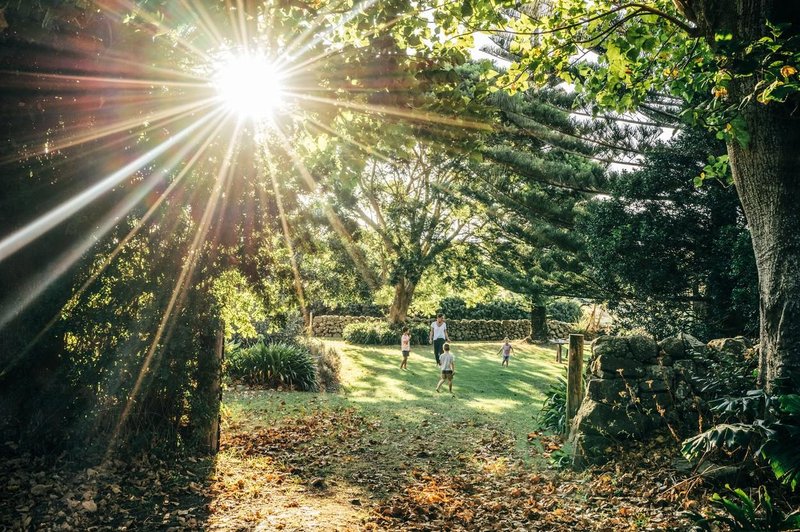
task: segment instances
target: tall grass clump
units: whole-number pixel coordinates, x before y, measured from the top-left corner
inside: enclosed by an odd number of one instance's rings
[[[302,346],[280,342],[268,344],[259,342],[249,347],[234,349],[228,356],[226,366],[227,375],[233,380],[251,385],[262,385],[271,388],[286,388],[304,391],[318,391],[316,360],[308,349]]]

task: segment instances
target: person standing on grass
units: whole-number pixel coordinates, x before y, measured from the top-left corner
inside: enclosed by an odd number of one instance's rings
[[[508,367],[511,354],[513,350],[513,346],[512,346],[508,337],[506,337],[503,344],[498,352],[498,354],[502,352],[502,356],[503,356],[502,360],[501,365]]]
[[[401,345],[402,361],[399,369],[407,369],[407,363],[410,352],[410,341],[409,328],[405,326],[402,331],[401,341]]]
[[[431,323],[429,339],[433,346],[435,359],[437,366],[440,365],[440,357],[445,343],[450,341],[448,336],[446,323],[445,323],[443,314],[438,314],[436,319],[437,320]]]
[[[436,391],[439,392],[442,384],[447,380],[449,390],[452,394],[452,386],[455,369],[454,355],[450,351],[450,345],[446,342],[443,346],[443,352],[440,356],[441,377],[436,387]]]

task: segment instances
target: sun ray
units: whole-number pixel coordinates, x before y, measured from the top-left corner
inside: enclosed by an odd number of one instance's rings
[[[376,150],[373,147],[356,140],[332,128],[313,118],[309,118],[308,121],[317,127],[346,142],[359,148],[367,154],[380,160],[389,163],[391,163],[390,157]]]
[[[143,9],[139,9],[137,5],[133,2],[127,2],[129,12],[136,12],[137,15],[147,22],[150,26],[139,25],[140,31],[150,33],[156,36],[166,34],[171,34],[174,42],[194,56],[206,61],[211,60],[206,52],[197,48],[185,39],[174,35],[173,28],[164,25],[162,20]],[[100,10],[116,19],[122,19],[124,14],[113,11],[106,6],[101,5]],[[154,32],[153,28],[159,30]]]
[[[112,452],[118,438],[142,386],[145,377],[154,363],[154,358],[163,337],[168,330],[175,309],[179,307],[184,297],[196,266],[200,248],[205,240],[213,214],[216,209],[226,181],[228,181],[233,168],[232,160],[238,138],[241,133],[241,120],[228,144],[228,148],[222,161],[216,178],[201,219],[196,229],[194,238],[187,253],[187,259],[183,265],[159,324],[141,366],[139,373],[120,416],[109,442],[108,453]]]
[[[348,14],[343,17],[335,26],[331,26],[323,31],[318,31],[321,25],[315,23],[311,24],[307,30],[299,35],[286,49],[291,50],[297,46],[311,35],[314,37],[303,45],[297,51],[288,57],[287,63],[293,63],[295,58],[300,57],[307,51],[312,49],[323,42],[332,34],[344,26],[354,18],[368,9],[378,1],[376,0],[367,0],[353,7]],[[311,63],[307,61],[302,63],[297,69],[290,69],[289,74],[290,74]],[[324,20],[323,16],[319,15],[318,20]],[[382,27],[382,25],[377,26]]]
[[[206,35],[212,37],[216,43],[216,48],[222,47],[226,40],[219,31],[205,7],[203,3],[194,1],[190,6],[188,0],[180,0],[180,4],[185,10],[196,22]]]
[[[366,104],[361,103],[330,99],[297,92],[292,92],[293,96],[300,99],[354,110],[369,113],[382,114],[399,117],[419,122],[423,122],[484,131],[492,131],[492,126],[484,122],[447,117],[434,113],[409,111],[389,106]]]
[[[85,292],[106,270],[132,239],[136,236],[162,204],[175,190],[189,172],[194,169],[195,164],[206,152],[212,141],[220,132],[225,123],[225,116],[220,116],[214,130],[210,133],[169,185],[142,217],[117,245],[98,267],[96,271],[74,292],[72,298],[80,298]],[[23,350],[15,357],[0,372],[0,378],[13,368],[38,342],[55,324],[61,317],[62,312],[66,309],[66,305],[57,312]],[[187,152],[195,148],[191,144],[187,144],[181,154],[183,156],[187,155]]]
[[[368,286],[373,289],[377,288],[378,284],[367,266],[366,261],[358,249],[350,234],[345,227],[338,215],[324,199],[321,203],[324,214],[334,230],[339,236],[343,246],[359,270]],[[279,128],[274,128],[280,141],[282,149],[288,154],[294,166],[305,182],[309,192],[318,193],[318,184],[292,146],[285,135]]]
[[[284,238],[289,254],[291,269],[292,267],[294,285],[298,300],[304,320],[304,323],[308,323],[308,311],[305,298],[302,281],[294,250],[288,222],[283,203],[283,200],[273,166],[269,165],[268,172],[275,197]],[[263,154],[264,160],[262,164],[266,165],[269,159],[265,144]]]
[[[23,157],[18,157],[11,159],[0,160],[0,166],[15,163],[27,158],[58,150],[63,150],[124,132],[142,125],[143,117],[137,117],[131,119],[96,128],[88,133],[71,137],[45,145],[39,150],[29,152]],[[143,132],[152,131],[191,116],[215,103],[214,99],[195,101],[176,108],[169,108],[148,117],[149,126],[143,130],[127,134],[126,139],[131,139]],[[77,126],[73,129],[80,130],[86,129],[82,126]],[[72,130],[67,130],[66,134],[70,135]],[[0,261],[4,260],[0,254]],[[115,141],[119,142],[125,139]]]
[[[191,134],[212,118],[214,114],[210,113],[197,120],[197,121],[108,176],[89,188],[73,197],[0,241],[0,263],[8,257],[84,208],[90,203],[121,183],[127,177],[185,139]]]
[[[120,88],[133,87],[152,87],[156,86],[174,88],[202,88],[208,85],[208,81],[198,76],[192,76],[193,81],[172,81],[167,79],[149,78],[124,78],[83,74],[79,75],[31,72],[21,71],[0,70],[0,75],[4,76],[4,88],[20,88],[25,89],[30,88],[32,82],[36,82],[37,90],[50,89],[62,89],[66,87],[73,87],[77,84],[81,84],[81,89],[87,92],[93,89],[101,88],[105,89],[116,85]],[[52,83],[42,83],[43,79]]]

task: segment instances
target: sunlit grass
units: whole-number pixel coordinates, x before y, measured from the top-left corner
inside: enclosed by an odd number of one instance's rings
[[[445,391],[436,394],[435,389],[439,375],[429,346],[413,347],[407,371],[399,369],[401,357],[398,347],[352,346],[340,341],[327,340],[342,353],[342,375],[343,391],[339,394],[318,394],[279,392],[255,392],[242,397],[235,393],[226,399],[233,422],[267,424],[286,415],[307,415],[319,409],[354,405],[367,416],[382,420],[392,430],[435,431],[444,426],[463,425],[466,432],[472,427],[491,427],[513,434],[517,446],[509,451],[521,458],[527,458],[527,434],[536,428],[536,418],[549,385],[564,374],[565,365],[555,363],[555,348],[517,344],[508,369],[501,366],[501,357],[497,353],[501,342],[466,342],[453,344],[457,365],[452,396]],[[437,438],[446,445],[462,446],[458,442],[465,434],[437,434]],[[423,430],[420,423],[431,424]]]

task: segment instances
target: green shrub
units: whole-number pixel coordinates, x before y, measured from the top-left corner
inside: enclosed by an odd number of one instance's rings
[[[774,504],[765,486],[759,486],[754,498],[741,489],[727,486],[733,495],[730,499],[715,492],[709,500],[714,508],[710,515],[704,515],[694,512],[689,514],[697,529],[707,531],[719,530],[721,524],[729,530],[738,532],[798,530],[800,526],[800,510],[795,510],[787,513]]]
[[[318,340],[310,339],[303,339],[302,345],[307,348],[316,361],[317,371],[317,386],[320,391],[335,392],[339,390],[341,383],[340,375],[341,359],[339,352],[335,349]]]
[[[387,324],[382,322],[365,322],[363,323],[354,323],[346,325],[342,332],[343,339],[347,342],[352,344],[371,345],[378,345],[394,343],[394,338],[388,338],[391,333]]]
[[[314,391],[318,390],[317,379],[317,365],[315,359],[308,350],[302,346],[283,343],[266,344],[260,341],[251,347],[236,349],[229,354],[226,365],[226,370],[231,379],[252,385],[264,385],[274,389],[281,386],[306,391]]]
[[[430,331],[430,325],[423,323],[418,323],[410,326],[411,342],[412,346],[417,345],[429,345]],[[399,334],[398,336],[398,343],[399,341]]]
[[[550,430],[561,435],[566,432],[566,413],[567,391],[567,382],[564,377],[559,377],[557,382],[550,384],[546,394],[546,398],[538,417],[537,421],[540,428]]]
[[[582,318],[582,310],[580,304],[572,300],[564,299],[559,299],[553,301],[547,305],[547,316],[551,319],[568,323],[576,323]]]
[[[529,316],[529,311],[512,302],[501,300],[493,300],[479,303],[472,307],[468,307],[463,299],[456,297],[448,297],[441,300],[438,312],[442,313],[449,319],[458,320],[467,319],[490,320],[527,319]]]
[[[402,324],[391,326],[384,322],[366,322],[364,323],[356,323],[345,326],[342,333],[343,339],[347,342],[352,344],[369,345],[399,345],[403,326]],[[423,323],[409,326],[412,345],[427,345],[429,338],[429,326]]]

